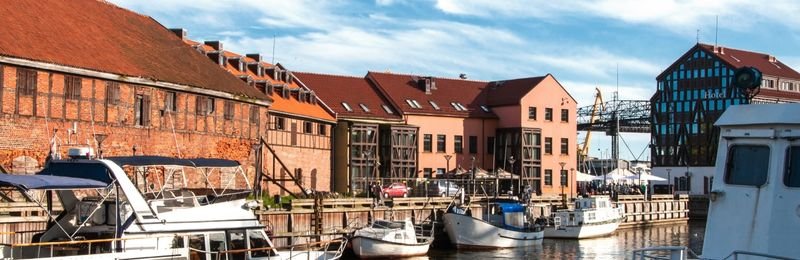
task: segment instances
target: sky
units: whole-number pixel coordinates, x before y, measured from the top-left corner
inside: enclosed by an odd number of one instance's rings
[[[800,1],[782,0],[769,1],[735,0],[663,0],[653,1],[631,0],[566,1],[476,0],[384,0],[366,1],[274,0],[196,0],[192,1],[176,0],[142,1],[138,0],[111,0],[110,2],[153,18],[166,27],[187,29],[191,40],[220,40],[225,49],[238,53],[261,53],[266,60],[280,63],[294,71],[363,76],[369,71],[384,71],[455,78],[464,73],[471,79],[491,81],[553,74],[578,102],[578,107],[592,105],[596,86],[605,99],[610,100],[616,91],[620,99],[646,100],[655,92],[657,75],[699,41],[705,43],[772,54],[793,68],[800,68],[800,18]],[[622,134],[620,158],[649,160],[649,134]],[[594,132],[590,144],[590,156],[608,158],[611,140],[601,132]],[[578,136],[581,143],[585,134],[581,132]]]

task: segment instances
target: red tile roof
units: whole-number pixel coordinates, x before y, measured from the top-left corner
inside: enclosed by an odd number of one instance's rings
[[[266,95],[248,86],[240,80],[216,66],[203,55],[190,48],[172,33],[150,17],[138,14],[105,2],[93,0],[49,1],[29,0],[13,0],[0,3],[0,55],[69,66],[133,77],[139,77],[219,91],[260,99],[269,100]]]
[[[402,118],[399,111],[389,102],[371,82],[363,77],[358,77],[297,72],[295,74],[301,82],[318,94],[321,100],[325,101],[328,106],[336,112],[338,117],[363,118],[371,118],[389,120],[401,120]],[[363,104],[368,108],[370,112],[364,111],[359,104]],[[352,111],[348,111],[344,107],[342,103],[347,103]],[[389,107],[392,112],[391,114],[386,112],[383,106]]]
[[[489,88],[487,99],[489,106],[499,106],[520,104],[521,97],[525,96],[547,76],[541,76],[539,77],[535,77],[525,78],[491,82],[488,84]]]
[[[422,76],[389,73],[369,72],[366,77],[386,93],[390,100],[395,104],[406,114],[425,114],[491,118],[497,117],[492,111],[486,112],[479,106],[489,105],[486,99],[487,82],[469,80],[442,78],[434,78],[436,89],[427,94],[425,90],[418,85],[417,81]],[[451,103],[460,103],[469,111],[459,111]],[[421,108],[414,108],[405,100],[417,101]],[[432,101],[438,105],[438,110],[430,103]]]
[[[335,114],[323,107],[320,102],[312,103],[299,100],[297,96],[291,95],[286,98],[274,91],[270,96],[272,102],[269,112],[274,113],[290,115],[331,122],[336,122]],[[256,71],[251,70],[246,63],[258,62],[256,60],[227,50],[222,50],[223,55],[228,58],[242,58],[245,63],[244,67],[244,71],[239,71],[238,66],[235,66],[229,62],[225,62],[224,67],[229,73],[241,78],[248,77],[257,82],[265,81],[271,84],[285,84],[288,89],[307,89],[300,85],[295,81],[288,83],[281,79],[272,79],[270,75],[263,74],[263,76],[259,76]],[[213,47],[201,43],[201,47],[204,52],[217,51]],[[259,62],[264,68],[275,67],[281,67],[265,62]],[[198,42],[184,39],[187,44],[196,43]]]
[[[756,68],[766,75],[781,77],[786,77],[800,80],[800,73],[768,54],[736,49],[720,46],[720,52],[714,53],[714,46],[705,44],[697,44],[703,49],[707,51],[708,53],[716,56],[730,65],[736,68],[740,68],[746,66],[751,66]],[[770,57],[772,57],[774,62],[770,61]]]

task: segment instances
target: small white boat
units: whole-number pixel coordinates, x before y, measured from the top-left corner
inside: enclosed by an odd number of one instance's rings
[[[596,237],[608,235],[612,233],[618,228],[620,223],[624,220],[624,214],[621,208],[614,207],[611,202],[608,196],[593,196],[595,197],[581,198],[575,200],[575,209],[561,210],[553,213],[552,221],[546,226],[544,230],[546,238],[575,238],[575,239]]]
[[[544,234],[542,227],[535,224],[525,205],[518,201],[506,199],[492,199],[480,202],[475,202],[488,206],[480,218],[472,216],[468,207],[462,208],[456,208],[444,214],[445,229],[452,243],[460,248],[502,248],[523,247],[541,244]]]
[[[417,256],[426,255],[433,240],[433,236],[422,236],[422,234],[417,234],[413,225],[410,220],[396,221],[376,220],[370,226],[355,231],[351,239],[353,252],[360,258],[376,258]]]

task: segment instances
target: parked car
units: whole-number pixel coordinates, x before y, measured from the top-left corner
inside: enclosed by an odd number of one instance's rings
[[[382,192],[383,190],[383,195],[385,198],[398,197],[408,197],[409,194],[411,189],[406,186],[406,184],[397,182],[396,183],[392,183],[383,187]]]
[[[454,196],[459,190],[459,186],[454,183],[447,180],[435,180],[428,184],[427,191],[428,196]]]

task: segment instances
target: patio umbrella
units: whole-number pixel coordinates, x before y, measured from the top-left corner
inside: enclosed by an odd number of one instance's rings
[[[654,175],[648,174],[641,174],[641,176],[637,175],[627,176],[624,178],[632,180],[653,181],[666,181],[667,179],[659,177]]]
[[[575,180],[579,182],[589,182],[597,179],[598,176],[591,175],[586,173],[578,172],[576,172]],[[602,176],[600,176],[600,179],[602,179]]]
[[[501,169],[498,169],[496,174],[498,175],[498,178],[503,179],[514,179],[519,178],[519,176],[506,171],[504,169],[500,168]]]
[[[629,176],[636,175],[628,169],[624,169],[618,168],[606,174],[606,178],[607,180],[616,181],[614,182],[619,181],[626,180],[626,177]]]

